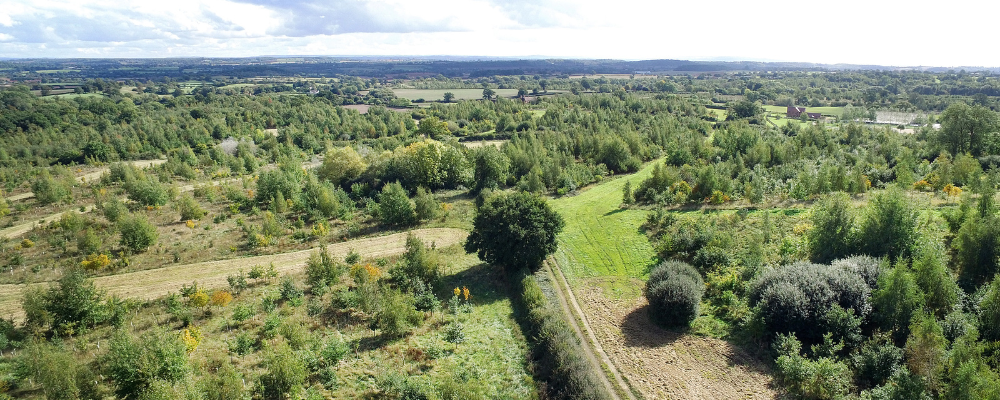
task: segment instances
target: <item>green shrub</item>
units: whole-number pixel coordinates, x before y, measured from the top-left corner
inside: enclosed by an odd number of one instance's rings
[[[398,337],[406,334],[417,324],[422,320],[422,314],[416,310],[413,304],[412,297],[395,290],[384,290],[378,300],[378,306],[373,321],[374,327],[380,330],[382,334],[391,337]]]
[[[124,186],[129,199],[143,206],[161,206],[166,204],[169,199],[167,189],[158,181],[152,178],[144,177],[140,175],[138,178],[127,180]]]
[[[890,335],[880,334],[869,338],[851,357],[851,362],[855,375],[855,380],[858,386],[863,389],[872,388],[881,385],[890,379],[899,369],[903,360],[903,350],[893,344]]]
[[[434,196],[432,192],[422,187],[417,189],[416,195],[414,198],[416,218],[419,220],[428,220],[436,218],[440,214],[441,206]]]
[[[312,252],[306,264],[306,282],[314,291],[318,288],[336,284],[340,279],[346,269],[344,266],[334,261],[324,244],[319,251]]]
[[[259,377],[260,391],[265,400],[277,400],[284,399],[288,396],[294,399],[301,392],[303,384],[307,377],[306,367],[299,358],[292,351],[290,347],[281,342],[267,352],[262,363],[265,372]]]
[[[116,223],[121,218],[128,214],[128,208],[116,197],[112,197],[99,203],[98,206],[105,218],[112,223]]]
[[[206,212],[191,195],[186,195],[177,200],[177,208],[180,214],[180,218],[182,221],[193,220],[200,220],[206,213]]]
[[[751,285],[749,298],[751,306],[759,307],[759,311],[765,325],[765,331],[777,334],[792,333],[801,338],[803,342],[813,344],[821,341],[824,334],[830,331],[833,320],[828,320],[832,306],[837,305],[861,320],[866,318],[871,310],[869,299],[870,289],[862,277],[849,267],[839,267],[800,262],[764,271]],[[837,337],[848,337],[851,332],[834,332]]]
[[[923,295],[913,276],[904,263],[899,263],[895,268],[883,274],[879,281],[879,288],[873,292],[871,301],[874,309],[873,316],[874,321],[883,331],[891,333],[896,344],[902,345],[909,334],[909,328],[912,318],[923,309],[924,303]]]
[[[792,336],[779,336],[775,346],[780,356],[775,360],[776,374],[790,393],[800,398],[811,399],[844,399],[852,388],[849,369],[847,365],[834,359],[826,357],[821,357],[816,360],[811,360],[801,355],[801,344]]]
[[[36,180],[32,183],[31,187],[34,194],[39,203],[45,205],[63,201],[68,201],[72,199],[71,187],[73,183],[62,180],[58,180],[52,177],[48,170],[42,170]]]
[[[81,255],[98,254],[102,246],[102,241],[100,236],[91,229],[86,229],[77,234],[77,247],[78,251]]]
[[[250,392],[244,389],[244,379],[241,373],[231,364],[227,362],[221,362],[217,370],[212,374],[208,374],[208,376],[203,382],[203,389],[206,400],[250,400]]]
[[[168,332],[156,333],[148,333],[137,339],[130,336],[127,332],[119,331],[112,337],[108,351],[102,358],[101,363],[104,367],[104,373],[114,381],[115,393],[120,398],[135,398],[144,392],[157,381],[177,382],[184,378],[188,372],[186,347],[175,333]]]
[[[410,225],[416,222],[416,215],[413,204],[408,197],[406,190],[397,182],[386,185],[378,195],[378,218],[384,223],[388,225],[401,226]]]
[[[686,326],[698,316],[701,299],[704,293],[704,283],[698,271],[688,264],[678,261],[665,261],[653,269],[644,289],[644,293],[649,303],[649,314],[651,319],[662,325],[670,327]]]
[[[595,400],[607,399],[607,392],[602,386],[598,377],[601,371],[594,370],[585,357],[578,339],[559,313],[549,307],[538,281],[533,276],[527,275],[521,282],[521,301],[526,311],[527,336],[533,338],[534,354],[537,370],[537,375],[545,384],[546,395],[552,398]]]
[[[158,234],[156,228],[142,214],[134,214],[121,218],[117,224],[120,235],[120,245],[124,248],[134,253],[139,253],[144,251],[155,243],[158,238]]]
[[[860,228],[860,241],[864,243],[863,250],[865,254],[878,257],[886,256],[891,259],[899,257],[910,257],[917,238],[917,213],[911,201],[901,189],[893,187],[873,196],[868,205],[865,212],[865,217]]]
[[[337,334],[328,336],[322,343],[319,353],[323,363],[326,366],[335,366],[351,352],[351,344],[339,333],[335,333]]]
[[[813,262],[826,263],[838,258],[857,253],[858,249],[856,240],[855,223],[855,213],[851,205],[849,196],[841,192],[825,195],[813,208],[811,218],[813,226],[808,235],[810,258]]]
[[[18,368],[22,374],[33,379],[37,384],[41,386],[41,390],[47,399],[78,399],[81,393],[80,386],[78,382],[78,365],[72,354],[58,348],[54,345],[44,342],[31,341],[22,351],[17,360]]]

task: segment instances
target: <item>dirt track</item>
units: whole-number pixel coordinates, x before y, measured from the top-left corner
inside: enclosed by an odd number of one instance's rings
[[[316,248],[294,252],[181,265],[94,278],[97,288],[106,290],[108,295],[147,300],[154,299],[176,291],[183,285],[197,281],[200,287],[211,288],[224,287],[228,285],[226,277],[241,270],[248,271],[252,266],[273,264],[281,275],[302,271],[309,256]],[[327,250],[336,258],[341,258],[353,249],[366,258],[394,255],[404,252],[407,233],[397,233],[389,235],[360,239],[328,245]],[[464,230],[451,228],[430,228],[409,231],[428,244],[435,243],[439,248],[463,242],[468,233]],[[21,294],[28,285],[7,284],[0,286],[0,316],[22,319],[23,315],[20,305]]]
[[[601,371],[599,375],[604,386],[613,399],[621,400],[621,397],[615,387],[621,388],[630,400],[636,400],[625,381],[613,362],[609,358],[596,337],[569,284],[558,265],[553,258],[549,258],[545,265],[556,287],[556,293],[559,299],[561,308],[565,317],[576,333],[587,357],[596,371]],[[606,370],[611,373],[615,380],[613,384],[602,371]]]
[[[648,319],[645,297],[626,300],[610,300],[594,282],[583,282],[575,292],[586,306],[585,311],[598,340],[614,362],[629,379],[629,383],[647,399],[774,399],[778,396],[771,384],[772,380],[765,364],[745,351],[722,340],[672,332],[659,328]],[[641,281],[635,280],[635,285],[642,285]]]

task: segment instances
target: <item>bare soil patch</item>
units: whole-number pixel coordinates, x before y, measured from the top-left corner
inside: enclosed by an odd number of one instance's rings
[[[658,327],[649,320],[646,310],[648,304],[644,297],[626,298],[605,294],[601,286],[601,278],[581,281],[574,290],[584,308],[589,323],[605,351],[633,387],[647,399],[771,399],[778,398],[765,363],[747,352],[723,340],[671,332]],[[641,280],[633,279],[635,285],[642,286]]]
[[[94,282],[97,287],[106,291],[109,296],[150,300],[166,295],[179,289],[182,285],[197,282],[199,287],[208,288],[227,287],[226,277],[241,270],[248,271],[253,265],[274,265],[280,274],[284,275],[301,272],[314,249],[286,253],[180,265],[95,278]],[[328,245],[326,250],[336,258],[343,258],[352,248],[365,258],[383,257],[400,254],[405,251],[405,241],[408,233],[412,233],[429,245],[433,243],[439,248],[461,243],[468,234],[465,230],[450,228],[428,228],[382,236],[359,239]],[[20,305],[22,292],[29,285],[15,284],[0,285],[0,316],[8,316],[17,319],[24,318]],[[32,285],[46,285],[45,282]]]

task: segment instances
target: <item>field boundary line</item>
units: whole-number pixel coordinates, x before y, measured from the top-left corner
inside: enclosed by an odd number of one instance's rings
[[[619,390],[627,395],[629,400],[637,400],[632,392],[631,388],[603,349],[580,306],[566,278],[554,257],[550,257],[546,264],[549,273],[554,279],[558,296],[560,300],[564,313],[568,318],[570,323],[579,336],[584,349],[592,363],[595,363],[606,386],[613,398],[620,400]],[[605,371],[605,365],[614,379],[614,384],[609,380]],[[582,332],[586,330],[586,337]]]

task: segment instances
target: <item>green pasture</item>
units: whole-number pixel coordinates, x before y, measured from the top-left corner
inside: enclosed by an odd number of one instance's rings
[[[708,111],[714,115],[718,121],[724,121],[727,117],[727,110],[721,109],[708,109]]]
[[[39,70],[35,71],[36,73],[43,74],[50,74],[67,73],[74,72],[77,70],[67,69],[61,69],[57,70]]]
[[[645,277],[655,254],[654,249],[640,227],[645,221],[649,211],[637,209],[621,209],[622,189],[627,180],[635,188],[650,175],[655,162],[647,165],[637,173],[610,180],[583,190],[579,194],[556,199],[550,204],[566,221],[565,230],[559,235],[559,248],[555,255],[562,269],[568,274],[575,277],[616,276],[627,277]]]
[[[483,90],[478,88],[476,89],[392,89],[397,97],[405,98],[410,100],[423,99],[427,101],[442,101],[445,92],[452,92],[455,96],[455,100],[460,100],[481,99]],[[517,89],[494,89],[497,96],[504,97],[511,97],[517,95]]]
[[[840,118],[844,109],[843,107],[810,107],[806,106],[806,112],[818,112],[824,115],[828,115]],[[778,114],[782,116],[786,115],[787,107],[782,106],[764,105],[763,108],[769,112]]]

